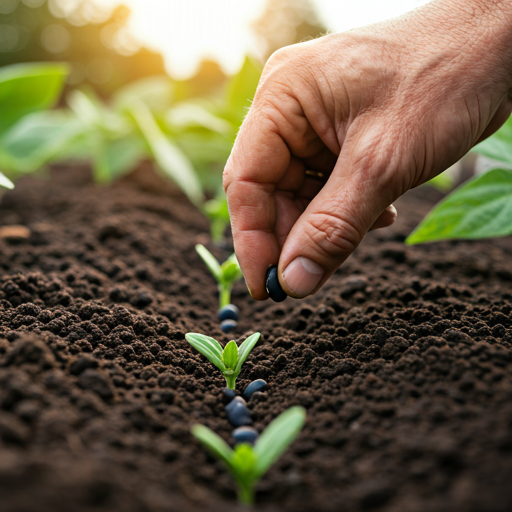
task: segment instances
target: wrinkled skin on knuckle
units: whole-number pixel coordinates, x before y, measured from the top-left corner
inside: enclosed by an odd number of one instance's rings
[[[363,187],[377,184],[382,193],[384,202],[388,205],[410,188],[410,184],[413,179],[414,169],[414,160],[411,156],[411,144],[400,123],[393,121],[393,116],[389,117],[387,126],[374,118],[371,123],[365,123],[363,129],[358,130],[358,140],[354,141],[352,149],[351,169],[346,172],[355,179],[358,187]],[[373,219],[367,219],[368,223]]]
[[[310,216],[309,220],[305,227],[305,235],[313,242],[314,248],[322,259],[335,260],[340,262],[353,252],[364,236],[355,225],[348,221],[329,212],[321,212]]]

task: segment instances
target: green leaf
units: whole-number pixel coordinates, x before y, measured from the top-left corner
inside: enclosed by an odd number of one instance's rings
[[[57,159],[69,145],[83,135],[83,125],[74,117],[63,111],[44,111],[33,113],[23,117],[4,134],[0,141],[0,159],[3,169],[15,173],[22,173],[33,172],[49,161]]]
[[[224,349],[222,356],[224,364],[227,368],[231,370],[235,370],[237,364],[238,356],[238,349],[237,345],[235,341],[230,341]]]
[[[232,284],[238,280],[242,277],[242,273],[237,259],[234,253],[221,265],[222,282]]]
[[[200,244],[196,244],[195,248],[197,252],[212,274],[219,284],[222,280],[222,272],[221,267],[216,259],[210,252],[207,248]]]
[[[164,112],[171,106],[174,100],[174,90],[175,86],[170,78],[165,74],[160,76],[155,76],[145,77],[130,83],[120,89],[113,95],[112,102],[116,110],[128,110],[134,102],[143,101],[152,112]]]
[[[229,107],[237,119],[239,125],[242,122],[254,96],[258,85],[262,70],[261,65],[254,60],[247,56],[241,69],[231,80],[228,86],[227,93],[227,102]]]
[[[107,184],[111,182],[134,169],[146,154],[146,148],[141,138],[133,135],[111,140],[96,134],[90,142],[93,148],[91,156],[92,160],[94,178],[97,184]]]
[[[427,182],[425,184],[433,187],[442,192],[446,192],[452,188],[454,184],[454,179],[450,174],[445,171],[437,176],[436,176]]]
[[[0,69],[0,133],[7,129],[24,116],[30,113],[52,107],[57,101],[61,93],[65,78],[69,70],[68,66],[63,63],[31,63],[29,64],[17,64],[4,67]]]
[[[497,132],[473,148],[472,151],[483,155],[496,161],[504,163],[508,166],[512,166],[512,115]]]
[[[14,188],[14,184],[2,173],[0,171],[0,186],[4,187],[5,188],[12,189]]]
[[[235,370],[235,374],[237,377],[241,370],[243,364],[254,347],[260,338],[261,334],[257,332],[248,337],[240,346],[238,349],[238,361]]]
[[[181,102],[169,109],[165,115],[165,121],[170,130],[175,128],[185,129],[195,127],[199,127],[222,134],[231,133],[231,126],[229,122],[215,115],[200,105],[188,102]]]
[[[230,471],[233,471],[232,462],[234,454],[233,450],[226,444],[224,440],[207,427],[202,425],[194,425],[192,428],[192,433],[196,438],[202,442],[205,447],[217,457],[225,463]]]
[[[232,466],[236,475],[236,479],[241,483],[247,485],[253,485],[255,480],[254,475],[254,471],[257,459],[252,446],[247,443],[241,443],[236,446],[231,461]]]
[[[215,198],[208,201],[203,204],[203,209],[207,216],[211,219],[220,218],[228,222],[230,220],[229,216],[229,212],[227,203],[227,199],[223,193],[222,197]]]
[[[265,474],[268,470],[279,458],[286,449],[297,437],[304,424],[306,415],[305,410],[301,407],[295,406],[284,412],[274,420],[268,426],[258,439],[254,448],[254,452],[256,456],[255,477],[259,478]]]
[[[67,96],[67,101],[71,109],[82,122],[97,137],[108,138],[112,140],[121,138],[133,132],[135,128],[132,119],[121,115],[107,108],[102,102],[93,89],[83,90],[74,90]],[[142,141],[142,136],[137,132]]]
[[[193,203],[197,205],[201,204],[204,200],[201,185],[194,169],[189,160],[176,145],[171,142],[161,130],[152,113],[145,103],[141,101],[137,101],[130,107],[130,111],[136,123],[148,145],[153,157],[161,171],[169,178],[174,181]]]
[[[122,137],[118,139],[110,140],[106,141],[105,148],[105,158],[108,163],[110,179],[114,180],[126,174],[135,168],[147,154],[145,145],[140,136],[133,134],[131,135]]]
[[[512,171],[504,169],[493,169],[482,175],[476,177],[457,189],[437,205],[407,239],[406,243],[413,244],[436,240],[462,238],[470,239],[496,237],[512,234]]]
[[[188,333],[185,335],[187,342],[206,357],[216,366],[222,371],[227,370],[222,360],[223,355],[222,354],[223,350],[221,345],[213,338],[197,333]]]

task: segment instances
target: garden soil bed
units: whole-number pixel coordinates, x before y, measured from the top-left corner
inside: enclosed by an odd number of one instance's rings
[[[187,344],[183,335],[190,331],[209,334],[226,343],[230,338],[219,331],[216,286],[194,250],[195,243],[208,243],[208,223],[173,186],[160,180],[148,167],[109,187],[96,188],[87,168],[63,168],[53,170],[51,180],[25,178],[0,201],[0,225],[25,225],[31,233],[3,233],[0,243],[0,505],[1,512],[153,512],[238,510],[232,480],[190,435],[190,427],[199,421],[229,440],[230,432],[221,401],[221,373]],[[441,195],[425,187],[408,194],[397,203],[399,217],[396,226],[370,234],[356,253],[315,297],[278,304],[253,301],[239,282],[232,297],[242,313],[235,339],[259,330],[263,336],[241,371],[239,390],[255,377],[267,379],[268,391],[248,403],[259,431],[288,406],[301,405],[307,409],[307,423],[299,438],[259,484],[256,509],[264,511],[506,512],[512,508],[512,239],[405,246],[404,238]]]

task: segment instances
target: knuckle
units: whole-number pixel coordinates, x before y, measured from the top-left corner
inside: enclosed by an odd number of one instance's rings
[[[279,65],[283,63],[288,63],[295,54],[296,49],[292,46],[285,46],[273,52],[269,58],[267,62],[266,67],[272,68]]]
[[[354,224],[331,213],[321,212],[312,215],[306,227],[306,233],[324,257],[334,258],[345,257],[354,251],[362,239],[360,232]]]
[[[233,174],[231,162],[231,157],[230,157],[227,162],[222,175],[223,187],[223,188],[226,194],[227,190],[232,182],[233,182]]]

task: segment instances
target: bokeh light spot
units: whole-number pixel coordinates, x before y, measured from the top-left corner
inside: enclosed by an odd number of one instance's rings
[[[43,5],[46,1],[47,0],[22,0],[25,5],[32,8],[37,8]]]
[[[18,44],[19,40],[19,30],[15,26],[4,24],[0,25],[0,52],[10,52],[14,51]]]
[[[0,14],[10,14],[15,11],[18,6],[19,2],[19,0],[0,0]]]
[[[66,51],[71,46],[71,36],[68,30],[63,25],[56,24],[46,26],[41,35],[41,42],[46,50],[52,53],[61,53]]]

